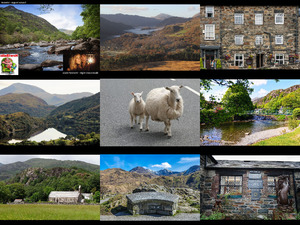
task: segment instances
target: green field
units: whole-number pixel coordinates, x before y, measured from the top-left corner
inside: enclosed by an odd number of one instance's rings
[[[30,204],[14,205],[0,204],[0,220],[100,220],[100,205],[62,205]]]
[[[252,144],[255,146],[299,146],[300,144],[300,128],[298,128],[293,131],[289,133],[284,134],[279,136],[274,137]]]

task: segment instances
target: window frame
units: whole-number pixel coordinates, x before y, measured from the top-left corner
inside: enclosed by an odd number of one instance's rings
[[[282,53],[275,53],[274,62],[276,63],[277,61],[279,65],[284,65],[284,55],[286,54]],[[277,59],[277,56],[282,56],[282,59]],[[283,61],[282,62],[282,63],[279,62]]]
[[[244,39],[243,41],[244,35],[235,35],[235,45],[243,45],[244,43]],[[237,43],[238,38],[241,38],[241,43]]]
[[[205,17],[208,18],[214,18],[214,6],[206,6],[205,9]],[[210,16],[208,16],[209,13],[213,14]],[[211,9],[211,11],[210,13],[208,9]]]
[[[222,194],[222,190],[224,190],[223,187],[231,187],[240,189],[241,194],[243,194],[243,176],[241,175],[221,175],[220,177],[219,190],[219,194]],[[234,177],[234,183],[233,185],[229,185],[228,182],[229,177]],[[240,177],[241,183],[240,185],[236,185],[236,177]],[[228,177],[226,178],[227,184],[222,184],[222,177]],[[223,194],[227,194],[227,193],[223,191]]]
[[[204,40],[215,40],[215,24],[205,24],[205,33]],[[207,28],[208,26],[212,26],[213,32],[208,31]],[[207,34],[208,34],[211,33],[213,34],[213,36],[209,36],[209,38]]]
[[[275,35],[275,45],[283,45],[284,40],[283,39],[283,35]],[[281,42],[277,42],[280,38],[281,40]]]
[[[234,13],[234,24],[239,25],[243,25],[244,23],[244,13]],[[240,17],[241,17],[241,23],[237,23],[237,18]]]
[[[275,24],[284,24],[284,13],[275,13],[274,17],[275,21]],[[282,22],[277,22],[277,18],[279,18],[282,17]]]
[[[255,25],[263,25],[263,20],[264,16],[263,18],[263,13],[255,13]],[[260,14],[261,18],[261,22],[260,19],[258,21],[258,17]],[[258,23],[259,22],[261,23]]]
[[[258,46],[262,45],[263,43],[263,38],[264,40],[263,35],[256,35],[255,40],[255,45]],[[260,39],[260,41],[258,44],[258,39]]]
[[[234,66],[243,67],[244,67],[244,54],[240,53],[236,53],[235,55],[234,53]],[[242,56],[242,59],[238,59],[237,61],[236,56],[238,56],[238,55]],[[242,64],[240,65],[236,65],[236,62],[242,62]]]

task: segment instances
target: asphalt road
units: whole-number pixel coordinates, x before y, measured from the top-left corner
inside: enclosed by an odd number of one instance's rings
[[[100,122],[101,146],[200,146],[200,102],[199,97],[200,83],[200,79],[113,79],[101,79]],[[187,86],[181,89],[181,95],[184,101],[184,111],[182,116],[177,120],[171,120],[172,137],[169,139],[164,133],[164,122],[156,122],[149,119],[149,132],[145,132],[145,118],[143,125],[143,131],[139,132],[139,126],[135,125],[133,129],[130,128],[130,116],[128,110],[129,103],[132,98],[131,92],[143,92],[142,98],[146,101],[146,97],[150,90],[161,87],[171,86],[174,85],[182,85]]]

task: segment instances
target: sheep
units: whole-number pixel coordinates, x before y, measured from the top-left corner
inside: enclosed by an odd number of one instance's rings
[[[171,138],[172,134],[171,133],[171,120],[178,119],[183,113],[183,100],[181,96],[179,91],[184,86],[180,86],[164,87],[160,88],[156,88],[150,91],[147,96],[146,101],[145,113],[146,119],[146,131],[149,131],[148,121],[150,116],[153,121],[164,122],[165,126],[164,130],[164,134]]]
[[[133,129],[133,120],[135,120],[135,125],[137,122],[137,118],[135,117],[139,116],[140,131],[142,131],[143,127],[142,124],[144,119],[145,113],[145,103],[143,99],[142,98],[143,91],[140,93],[133,93],[135,92],[130,93],[134,96],[132,99],[129,104],[129,112],[131,119],[131,129]]]

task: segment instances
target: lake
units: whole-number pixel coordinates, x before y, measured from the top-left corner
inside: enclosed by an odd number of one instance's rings
[[[128,33],[143,34],[150,35],[151,33],[152,32],[157,31],[163,29],[163,27],[148,29],[143,30],[144,27],[137,27],[132,29],[126,30],[125,29],[124,33]],[[113,35],[109,37],[108,37],[104,40],[109,40],[115,38],[120,37],[122,34],[118,35]],[[104,41],[103,39],[102,41]]]
[[[32,136],[27,140],[32,141],[37,141],[35,142],[48,141],[58,139],[62,137],[64,137],[63,138],[67,136],[66,134],[60,132],[54,128],[49,128],[40,133]],[[11,144],[20,142],[23,140],[19,140],[13,139],[7,142]]]
[[[217,127],[209,125],[201,125],[200,128],[200,135],[201,137],[206,136],[211,140],[219,140],[235,142],[239,142],[246,134],[244,133],[251,133],[251,134],[262,131],[270,129],[275,129],[277,128],[286,126],[286,123],[283,121],[261,120],[253,120],[255,121],[247,122],[230,122],[221,124]],[[221,144],[217,142],[213,142],[209,143],[206,141],[201,144],[204,145],[219,145]]]
[[[34,46],[30,46],[31,49],[24,49],[24,47],[18,49],[14,49],[0,50],[0,53],[14,53],[18,54],[22,51],[26,51],[30,52],[30,55],[25,57],[20,57],[19,55],[19,62],[21,65],[24,64],[41,64],[43,61],[48,60],[54,60],[63,62],[63,55],[61,54],[58,55],[54,54],[48,54],[47,51],[51,46],[46,47]],[[43,71],[63,71],[63,68],[58,68],[58,66],[54,66],[52,67],[43,67]]]

